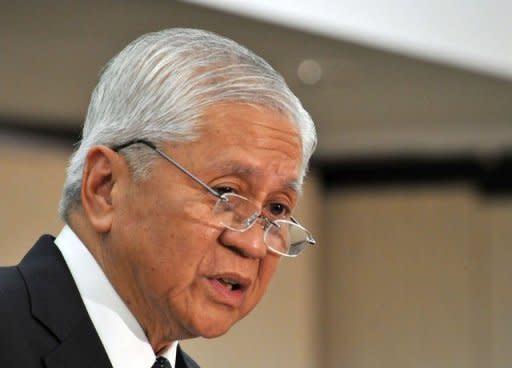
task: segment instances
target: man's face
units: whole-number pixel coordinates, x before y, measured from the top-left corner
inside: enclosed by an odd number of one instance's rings
[[[112,200],[115,213],[104,256],[106,272],[118,291],[139,321],[151,340],[179,339],[198,336],[214,337],[222,334],[254,308],[262,296],[279,262],[279,257],[269,252],[263,242],[263,226],[258,222],[249,230],[243,233],[227,230],[211,221],[211,210],[217,199],[163,158],[157,157],[150,176],[142,182],[134,183],[129,175],[122,176],[114,183]],[[300,138],[294,125],[280,114],[266,109],[242,104],[217,104],[206,111],[204,128],[200,140],[192,143],[168,145],[164,149],[170,156],[210,186],[221,191],[227,188],[250,199],[264,209],[272,203],[281,203],[293,209],[297,200],[297,193],[292,187],[299,177],[302,155]],[[226,280],[235,283],[234,287],[227,285]]]

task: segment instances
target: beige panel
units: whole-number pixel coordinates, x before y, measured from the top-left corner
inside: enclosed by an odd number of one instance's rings
[[[355,191],[330,195],[326,206],[331,222],[326,230],[325,265],[327,272],[325,285],[327,322],[325,326],[327,335],[327,367],[416,367],[465,367],[488,367],[491,359],[490,332],[490,309],[489,248],[483,241],[482,231],[477,222],[479,207],[471,190],[463,187],[452,188]]]
[[[493,368],[507,368],[512,366],[512,292],[511,288],[512,274],[512,198],[507,200],[501,199],[488,204],[486,208],[489,238],[488,243],[492,253],[492,266],[491,273],[492,287],[491,291],[492,299],[492,337],[491,342],[493,357]]]
[[[0,190],[0,231],[2,238],[0,245],[0,265],[16,264],[26,252],[42,234],[47,233],[56,235],[63,225],[57,213],[58,205],[64,180],[68,157],[71,152],[46,145],[39,145],[27,140],[16,141],[14,138],[0,137],[0,175],[1,179]]]

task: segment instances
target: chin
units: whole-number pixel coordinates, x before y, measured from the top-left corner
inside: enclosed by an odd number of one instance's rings
[[[230,329],[238,320],[204,318],[193,324],[191,331],[193,331],[195,336],[198,336],[209,339],[218,337],[223,335],[227,333]]]
[[[211,339],[219,337],[223,335],[229,331],[229,329],[227,329],[222,332],[218,333],[210,333],[201,335],[201,337],[207,339]]]
[[[220,323],[222,324],[216,324],[206,327],[201,328],[199,335],[204,338],[205,338],[209,339],[218,337],[223,335],[227,333],[234,323],[229,324],[229,325],[224,324]]]

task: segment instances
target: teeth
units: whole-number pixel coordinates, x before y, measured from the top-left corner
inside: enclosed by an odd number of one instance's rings
[[[227,284],[233,285],[237,284],[237,282],[230,279],[222,278],[221,277],[222,282],[226,283]]]
[[[236,286],[237,282],[229,279],[221,278],[220,277],[220,281],[230,290],[232,290],[235,284]]]

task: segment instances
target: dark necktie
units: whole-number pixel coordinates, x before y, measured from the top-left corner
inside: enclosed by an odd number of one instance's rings
[[[153,368],[172,368],[172,367],[169,361],[164,357],[157,357],[156,361],[155,362],[152,367]]]

